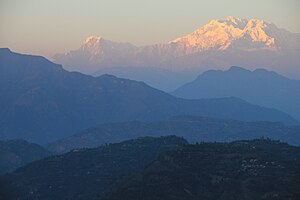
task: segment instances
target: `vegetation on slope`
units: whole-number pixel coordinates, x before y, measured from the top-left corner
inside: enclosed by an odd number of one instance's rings
[[[156,160],[142,171],[135,174],[123,181],[112,189],[110,193],[103,199],[108,200],[115,200],[119,199],[130,200],[195,200],[203,199],[210,200],[219,200],[280,199],[284,200],[289,199],[300,199],[300,148],[287,145],[287,144],[269,140],[254,140],[252,141],[239,141],[231,143],[206,143],[195,145],[186,145],[179,149],[173,150],[163,154]]]

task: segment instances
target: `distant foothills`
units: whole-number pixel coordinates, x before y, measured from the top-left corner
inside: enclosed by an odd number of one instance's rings
[[[257,69],[253,71],[247,70],[240,67],[234,67],[234,66],[225,71],[217,70],[209,70],[200,75],[194,80],[181,86],[171,93],[176,96],[189,99],[212,98],[238,97],[254,104],[278,109],[288,113],[300,120],[300,80],[293,80],[272,71],[268,71],[264,69]]]
[[[164,43],[145,46],[137,46],[124,42],[113,42],[98,36],[91,36],[86,38],[78,49],[67,52],[63,54],[57,54],[53,56],[52,60],[56,63],[62,64],[67,70],[81,72],[97,76],[103,74],[107,73],[126,78],[137,80],[141,80],[159,89],[166,91],[171,91],[186,82],[196,77],[196,75],[210,69],[225,69],[231,66],[242,66],[248,69],[262,68],[278,72],[291,78],[300,79],[300,33],[292,33],[282,28],[278,28],[275,24],[259,19],[248,19],[235,18],[230,16],[223,20],[213,20],[204,26],[185,36]]]
[[[261,121],[282,123],[282,132],[277,130],[275,139],[284,138],[281,134],[289,133],[293,135],[297,127],[287,128],[283,126],[299,125],[299,81],[289,79],[273,72],[262,70],[250,71],[237,67],[232,67],[227,71],[209,71],[199,76],[195,81],[181,87],[170,94],[149,86],[143,82],[115,77],[107,74],[96,77],[75,72],[65,71],[62,66],[54,63],[41,56],[26,55],[15,53],[3,47],[0,51],[0,91],[1,95],[0,102],[1,107],[0,114],[0,139],[22,139],[43,144],[55,141],[72,135],[85,129],[98,126],[103,123],[136,121],[145,122],[152,122],[169,119],[175,116],[184,115],[233,120],[248,122]],[[271,125],[266,129],[268,133],[273,133],[275,125]],[[229,131],[228,133],[240,134],[239,132]],[[130,135],[127,139],[139,137]],[[245,139],[238,135],[237,139]],[[286,140],[292,141],[291,137]],[[257,130],[255,127],[250,130]],[[115,142],[121,140],[111,140]],[[258,136],[267,136],[263,134]]]

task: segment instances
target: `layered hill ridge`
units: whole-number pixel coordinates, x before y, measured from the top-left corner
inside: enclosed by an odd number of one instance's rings
[[[179,97],[191,99],[206,98],[215,98],[230,97],[232,96],[241,98],[258,105],[273,107],[286,112],[290,114],[296,118],[300,119],[300,80],[296,80],[290,79],[275,72],[263,69],[249,70],[239,67],[233,66],[226,70],[209,70],[199,75],[196,79],[189,83],[187,83],[175,90],[172,94]]]
[[[300,146],[300,126],[286,126],[281,123],[267,122],[246,122],[224,119],[215,119],[202,117],[188,116],[177,116],[166,120],[151,122],[138,122],[138,121],[114,123],[105,123],[93,128],[89,128],[71,136],[54,142],[47,145],[48,149],[53,152],[60,153],[67,152],[73,149],[86,148],[94,148],[109,143],[119,142],[124,140],[133,139],[140,137],[149,136],[156,137],[170,135],[170,134],[185,138],[189,143],[194,143],[202,141],[207,142],[213,142],[217,141],[222,142],[228,142],[236,140],[262,138],[269,138],[286,142],[290,144]]]
[[[119,78],[109,75],[104,75],[96,78],[76,72],[69,72],[63,69],[61,65],[55,64],[42,57],[18,54],[4,49],[0,49],[0,105],[4,108],[0,110],[0,139],[20,138],[39,143],[48,142],[63,138],[81,130],[106,122],[117,122],[137,120],[144,121],[154,121],[177,115],[190,115],[232,119],[244,121],[269,121],[282,122],[288,124],[295,124],[300,123],[287,114],[277,110],[253,105],[237,98],[189,100],[178,98],[149,86],[142,82]]]
[[[185,36],[170,41],[170,42],[144,46],[136,46],[129,43],[124,43],[114,42],[95,36],[87,37],[79,49],[63,54],[58,54],[53,57],[55,62],[63,64],[66,69],[78,71],[91,74],[98,74],[112,72],[112,69],[118,68],[118,70],[113,70],[114,74],[139,80],[144,80],[145,78],[132,72],[121,72],[123,67],[139,68],[162,69],[178,72],[181,71],[186,71],[186,78],[193,76],[193,72],[197,71],[200,72],[212,67],[217,68],[222,68],[234,65],[242,66],[247,68],[260,67],[271,69],[293,77],[300,77],[299,62],[298,54],[300,50],[300,33],[292,33],[284,29],[278,28],[275,24],[259,19],[242,19],[229,16],[224,20],[213,20],[204,26]],[[156,83],[163,80],[155,80],[154,77],[146,83],[156,86],[160,84]],[[163,85],[162,88],[167,87]]]

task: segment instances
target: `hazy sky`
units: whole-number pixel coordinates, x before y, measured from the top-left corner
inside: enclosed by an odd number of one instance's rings
[[[300,32],[300,0],[204,0],[98,0],[0,0],[0,47],[8,47],[15,51],[27,53],[44,55],[50,57],[55,53],[59,53],[78,48],[85,37],[92,35],[98,35],[110,40],[128,42],[138,45],[150,44],[154,43],[165,42],[175,38],[189,33],[207,23],[213,19],[225,19],[228,15],[243,18],[260,18],[274,23],[278,26],[294,32]]]

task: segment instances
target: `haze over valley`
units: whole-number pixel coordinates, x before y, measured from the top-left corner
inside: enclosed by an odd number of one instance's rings
[[[221,1],[217,0],[153,1],[130,0],[126,1],[89,0],[85,1],[67,0],[38,1],[30,0],[19,2],[12,0],[2,0],[0,6],[0,200],[197,200],[201,199],[212,200],[300,200],[300,49],[299,2],[294,0],[278,1],[236,0]]]

